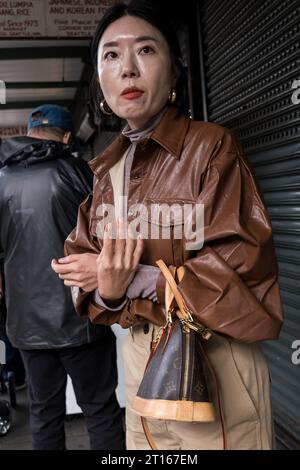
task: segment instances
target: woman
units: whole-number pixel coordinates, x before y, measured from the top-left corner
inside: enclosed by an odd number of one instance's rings
[[[266,363],[256,343],[260,340],[277,339],[282,322],[282,313],[270,222],[254,179],[240,147],[229,131],[215,124],[191,121],[181,110],[182,94],[182,68],[178,44],[167,20],[149,6],[132,3],[127,6],[119,5],[111,8],[100,22],[93,41],[93,50],[101,95],[100,108],[104,114],[113,113],[128,122],[122,133],[105,152],[90,163],[95,176],[93,193],[81,206],[77,227],[66,242],[67,257],[53,267],[67,285],[71,285],[76,309],[80,315],[87,315],[95,323],[109,324],[118,323],[125,328],[132,327],[133,335],[127,335],[124,353],[127,401],[127,449],[149,449],[139,417],[132,412],[131,403],[140,383],[149,354],[153,333],[156,327],[164,324],[164,278],[154,263],[161,258],[167,265],[184,266],[185,274],[178,286],[182,296],[196,318],[216,333],[208,349],[219,379],[227,445],[228,449],[271,449],[273,444],[272,423],[269,392],[269,376]],[[150,431],[160,449],[223,449],[223,435],[220,419],[215,422],[194,424],[150,420]],[[152,237],[136,238],[125,221],[120,217],[115,235],[113,224],[106,224],[102,238],[103,214],[113,203],[116,216],[126,216],[129,223],[134,221],[138,203],[143,207],[139,219],[145,229],[164,225],[153,208],[164,204],[175,208],[168,219],[171,230],[169,238],[159,239]],[[181,207],[191,204],[195,209],[196,204],[204,204],[204,246],[189,246],[186,235],[179,238],[175,235],[182,222]],[[88,252],[93,266],[88,274],[83,274],[78,255]],[[234,370],[234,379],[226,380],[228,370]],[[128,196],[126,205],[122,196]]]

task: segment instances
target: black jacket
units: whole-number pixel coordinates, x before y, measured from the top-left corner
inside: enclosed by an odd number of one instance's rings
[[[93,325],[86,320],[79,319],[74,310],[70,291],[52,270],[50,264],[52,259],[64,256],[64,241],[76,223],[78,206],[92,189],[92,175],[87,164],[83,161],[72,156],[68,148],[58,142],[41,140],[28,137],[17,137],[5,141],[0,147],[0,252],[4,253],[5,292],[7,309],[7,333],[13,345],[21,349],[60,348],[84,344],[105,334],[105,328]]]

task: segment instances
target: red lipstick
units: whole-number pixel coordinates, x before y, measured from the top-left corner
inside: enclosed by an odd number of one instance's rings
[[[144,91],[139,89],[136,87],[127,87],[129,88],[126,88],[121,92],[121,96],[125,98],[130,100],[139,98],[144,92]]]

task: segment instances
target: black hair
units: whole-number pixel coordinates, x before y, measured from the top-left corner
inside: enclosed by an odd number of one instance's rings
[[[91,83],[91,97],[94,103],[94,110],[99,118],[99,103],[104,97],[98,81],[98,73],[97,69],[98,57],[98,49],[99,43],[107,27],[115,21],[122,17],[127,15],[131,16],[135,16],[146,21],[159,30],[164,37],[169,47],[171,56],[171,61],[174,71],[177,70],[178,76],[176,87],[176,92],[177,96],[176,103],[179,109],[179,113],[188,111],[188,100],[186,72],[183,65],[180,48],[174,25],[166,15],[164,10],[152,4],[148,1],[138,0],[131,0],[128,4],[122,3],[113,6],[107,10],[98,25],[93,37],[91,45],[91,54],[94,70],[94,74]],[[103,121],[102,115],[100,120]]]

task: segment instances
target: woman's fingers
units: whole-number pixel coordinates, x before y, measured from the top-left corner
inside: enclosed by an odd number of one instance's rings
[[[143,252],[144,242],[141,234],[139,234],[136,244],[135,249],[133,253],[133,261],[134,269],[136,269],[138,265]]]
[[[78,281],[74,280],[64,280],[64,285],[70,287],[80,287],[80,288],[82,287],[82,283]]]
[[[112,261],[114,254],[114,241],[112,237],[112,224],[110,223],[105,226],[103,241],[103,246],[101,252],[101,258],[103,262],[112,262]]]
[[[84,281],[84,277],[83,277],[82,273],[77,274],[73,272],[69,272],[71,273],[59,274],[58,276],[60,279],[65,280],[70,280],[81,281],[79,282]]]
[[[115,254],[114,252],[116,266],[120,268],[123,265],[125,248],[126,248],[127,238],[127,222],[125,222],[123,218],[121,218],[117,220],[116,231]]]
[[[58,274],[66,274],[71,273],[75,270],[76,266],[74,263],[72,263],[61,265],[54,260],[52,260],[51,265],[52,269]]]
[[[128,268],[133,269],[134,260],[133,257],[137,242],[132,232],[132,230],[130,226],[128,226],[127,229],[127,234],[126,245],[124,255],[124,265]]]
[[[58,260],[60,264],[66,264],[71,263],[78,260],[78,254],[74,255],[69,255],[65,257],[63,257]]]
[[[122,297],[133,278],[142,252],[143,246],[142,240],[136,241],[131,232],[127,222],[119,220],[116,233],[116,239],[112,240],[109,236],[111,232],[109,227],[104,233],[103,248],[97,260],[98,276],[98,289],[101,296],[108,299],[118,299]]]
[[[116,228],[115,239],[113,239],[112,225],[108,224],[105,228],[104,235],[102,252],[98,262],[103,263],[103,267],[109,267],[114,270],[118,270],[131,271],[136,269],[142,254],[143,248],[143,241],[140,236],[137,241],[133,234],[130,225],[123,219],[119,219]]]

